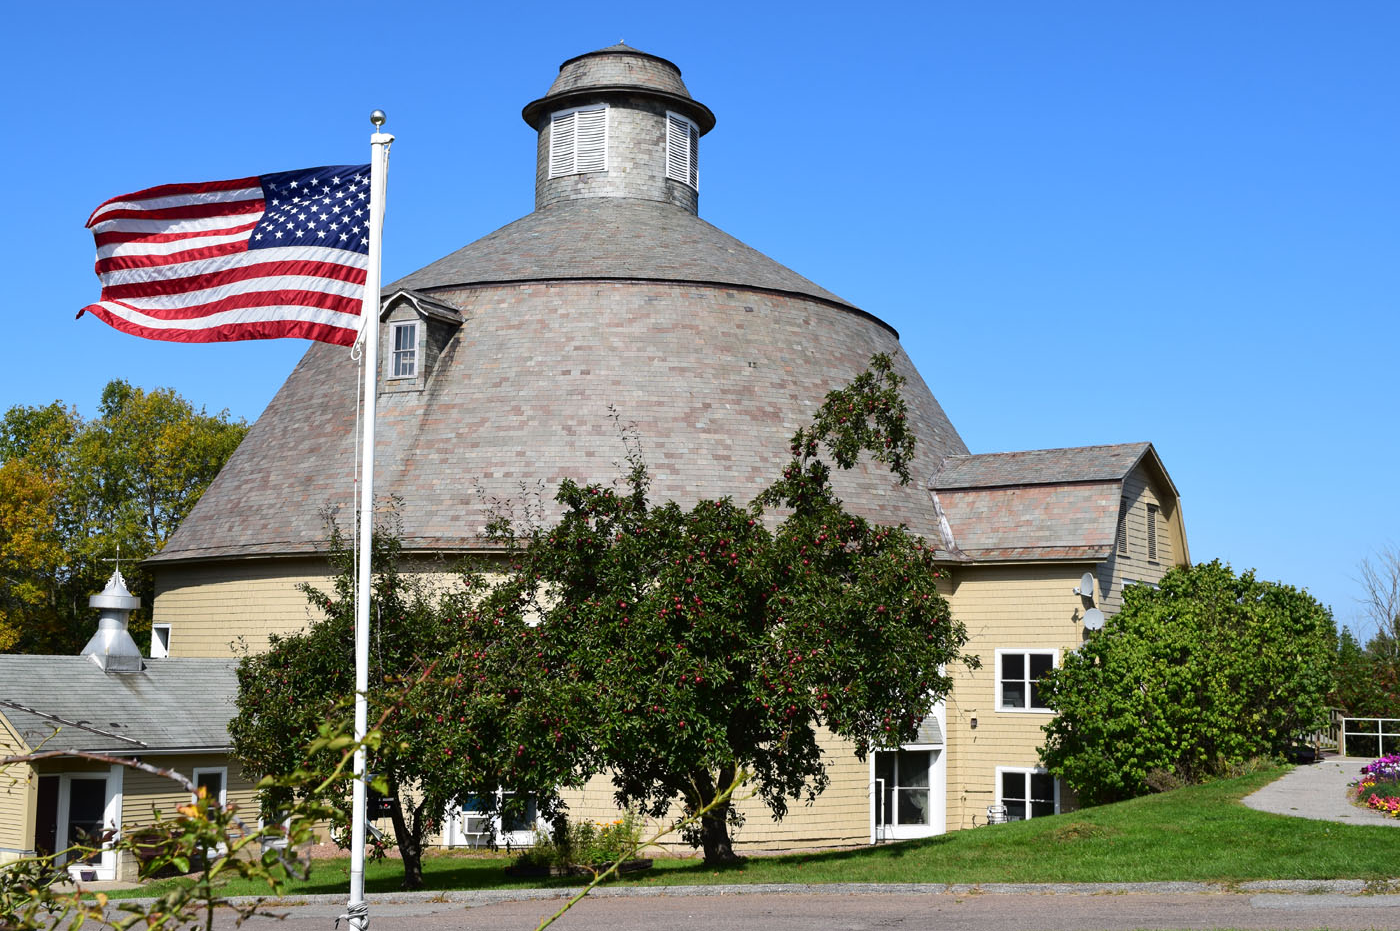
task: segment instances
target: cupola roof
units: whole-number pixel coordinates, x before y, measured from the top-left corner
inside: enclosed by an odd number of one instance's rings
[[[542,118],[552,112],[588,101],[615,95],[642,95],[659,98],[694,121],[702,135],[714,127],[716,120],[709,108],[694,99],[684,84],[679,67],[668,60],[620,43],[569,59],[560,66],[559,74],[545,96],[529,103],[523,108],[522,116],[529,125],[538,130]]]

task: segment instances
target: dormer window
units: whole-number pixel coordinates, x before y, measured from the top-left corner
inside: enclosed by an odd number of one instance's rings
[[[606,105],[560,111],[552,115],[550,130],[549,172],[551,178],[573,174],[604,171],[607,167],[607,109]]]
[[[414,378],[417,374],[417,342],[418,326],[417,322],[394,323],[392,330],[391,378]]]
[[[672,112],[667,112],[667,147],[666,174],[667,178],[687,184],[698,191],[698,145],[699,131],[697,125],[688,118]]]

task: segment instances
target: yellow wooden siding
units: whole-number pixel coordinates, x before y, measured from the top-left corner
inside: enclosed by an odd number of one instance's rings
[[[170,655],[226,657],[265,651],[270,633],[282,634],[304,629],[313,615],[305,595],[296,587],[305,582],[323,588],[329,587],[329,576],[324,560],[298,558],[171,566],[157,569],[152,622],[171,624]]]
[[[1121,608],[1124,579],[1156,584],[1169,569],[1186,563],[1184,534],[1179,507],[1173,495],[1148,473],[1144,465],[1140,464],[1125,479],[1123,484],[1124,516],[1128,547],[1126,556],[1115,546],[1109,560],[1099,566],[1097,571],[1098,585],[1101,595],[1098,606],[1110,617]],[[1157,507],[1156,528],[1156,560],[1150,560],[1148,541],[1148,506]]]
[[[737,850],[797,849],[866,843],[869,838],[870,803],[868,762],[858,762],[849,743],[824,730],[818,734],[831,782],[830,786],[810,805],[790,799],[787,815],[781,822],[775,822],[767,806],[756,797],[745,798],[737,805],[745,817],[745,824],[731,835]],[[614,788],[608,775],[595,776],[582,790],[570,790],[563,794],[571,821],[588,820],[605,823],[621,817],[613,798]],[[663,845],[666,849],[681,852],[689,850],[674,834]],[[660,824],[649,821],[649,830],[655,832]],[[752,787],[739,790],[741,796],[752,792]]]
[[[157,570],[153,622],[171,624],[170,656],[235,656],[266,651],[270,634],[284,634],[304,630],[321,613],[311,606],[299,586],[306,583],[328,592],[334,583],[324,559],[299,558],[252,561],[184,564]],[[456,576],[444,570],[445,560],[426,560],[405,566],[403,571],[425,582],[432,589],[444,591],[457,584]]]
[[[1060,655],[1082,643],[1082,618],[1086,603],[1073,592],[1088,565],[1040,565],[953,569],[955,588],[949,600],[953,615],[966,625],[969,635],[966,651],[979,656],[983,667],[971,672],[959,665],[949,669],[955,684],[947,703],[947,828],[952,831],[983,823],[987,806],[996,799],[995,775],[997,766],[1034,768],[1039,765],[1038,751],[1043,742],[1042,726],[1051,719],[1050,713],[1001,711],[996,708],[996,649],[1058,650]]]
[[[24,763],[0,768],[0,863],[6,862],[33,850],[34,840],[34,814],[37,790],[37,781],[31,768]],[[0,713],[0,757],[16,755],[27,752],[28,748],[9,722]]]
[[[175,816],[177,807],[189,803],[190,795],[184,787],[170,778],[128,768],[123,777],[122,823],[124,831],[129,832],[156,820],[156,811],[168,819]],[[225,796],[227,802],[237,805],[240,814],[251,826],[256,824],[258,808],[254,781],[244,777],[238,765],[230,761],[226,754],[202,754],[198,755],[143,756],[142,761],[158,768],[173,770],[192,780],[195,768],[225,768],[227,772]]]

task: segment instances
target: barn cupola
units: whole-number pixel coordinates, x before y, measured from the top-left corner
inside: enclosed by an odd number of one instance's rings
[[[131,612],[140,606],[139,598],[132,596],[119,570],[114,571],[103,591],[90,597],[89,606],[100,611],[97,631],[81,651],[106,673],[140,673],[144,668],[141,652],[128,630],[128,619]]]
[[[592,197],[632,198],[670,203],[697,213],[699,180],[698,141],[716,122],[711,110],[692,98],[675,63],[620,44],[566,60],[547,95],[526,105],[521,115],[539,133],[536,180],[536,211],[565,200]]]

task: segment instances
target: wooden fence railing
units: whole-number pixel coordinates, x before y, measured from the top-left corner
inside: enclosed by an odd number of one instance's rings
[[[1400,719],[1390,718],[1366,718],[1342,717],[1341,722],[1339,754],[1345,756],[1376,758],[1400,752]]]

